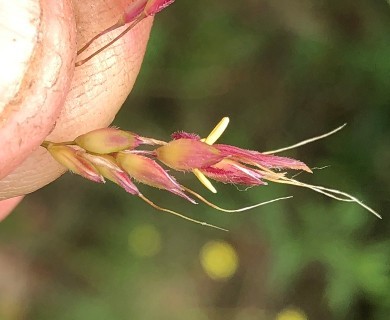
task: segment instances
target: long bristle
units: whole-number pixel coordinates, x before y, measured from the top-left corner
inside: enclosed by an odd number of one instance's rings
[[[346,125],[346,123],[329,132],[324,134],[307,139],[304,140],[292,145],[282,148],[270,151],[262,152],[264,154],[273,154],[282,152],[288,150],[296,148],[310,143],[327,137],[339,131],[345,127]]]
[[[117,41],[134,27],[140,20],[135,20],[134,22],[116,37],[112,40],[102,47],[86,58],[76,62],[75,66],[77,67],[82,65],[104,50],[110,46]]]
[[[214,204],[203,197],[194,191],[188,188],[185,188],[185,192],[186,190],[189,194],[190,193],[203,202],[207,205],[219,211],[225,212],[228,213],[235,213],[247,211],[263,205],[269,204],[280,200],[283,200],[292,198],[292,196],[278,198],[263,202],[250,206],[237,209],[228,209],[222,208]]]
[[[122,21],[118,21],[118,22],[101,32],[96,35],[85,44],[81,49],[77,51],[77,55],[79,55],[83,52],[96,40],[105,34],[114,30],[124,25]]]
[[[321,186],[314,185],[308,184],[292,179],[285,177],[278,179],[266,178],[269,180],[278,183],[288,184],[307,188],[322,194],[339,201],[350,202],[354,202],[367,210],[376,216],[380,219],[382,219],[381,215],[373,209],[365,204],[355,197],[345,192],[336,189],[332,189]],[[341,194],[344,198],[340,197]]]
[[[169,209],[163,208],[157,205],[147,198],[141,194],[138,195],[138,196],[147,203],[154,208],[160,211],[166,212],[174,215],[194,223],[199,224],[203,226],[211,227],[216,229],[224,231],[228,231],[228,230],[211,224],[194,219],[191,218],[179,213]]]

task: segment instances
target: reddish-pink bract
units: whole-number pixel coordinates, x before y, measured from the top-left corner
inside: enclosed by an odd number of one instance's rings
[[[196,202],[184,193],[181,185],[171,176],[158,164],[153,160],[147,157],[138,154],[130,153],[118,153],[116,159],[118,163],[131,177],[140,182],[145,184],[159,189],[163,189],[180,196],[193,203]]]
[[[47,148],[53,158],[69,170],[85,178],[94,182],[104,182],[103,178],[99,172],[93,164],[82,156],[83,152],[80,152],[68,146],[63,145],[59,145],[49,144]]]
[[[208,167],[222,160],[224,156],[218,149],[201,141],[193,139],[179,139],[170,141],[168,144],[156,149],[156,153],[158,160],[159,160],[168,166],[176,170],[189,171],[199,168]]]
[[[161,11],[173,3],[176,0],[149,0],[144,10],[147,15],[154,15],[159,12]]]
[[[312,172],[308,166],[304,163],[300,161],[286,157],[282,157],[278,156],[262,154],[262,153],[256,151],[243,149],[233,146],[221,144],[214,144],[213,146],[219,150],[224,156],[235,160],[244,163],[252,165],[258,165],[267,168],[284,169],[303,170],[311,173]]]
[[[212,179],[220,182],[239,185],[252,186],[265,185],[266,183],[262,181],[263,175],[257,170],[243,165],[235,161],[225,159],[212,166],[205,168],[199,169],[203,174]]]

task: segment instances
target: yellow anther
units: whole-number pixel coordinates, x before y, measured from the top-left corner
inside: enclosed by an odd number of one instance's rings
[[[230,120],[228,117],[224,117],[215,127],[208,136],[207,138],[201,139],[201,141],[207,143],[205,144],[211,145],[215,143],[220,137],[226,129],[228,125]],[[212,192],[217,194],[217,191],[208,178],[201,172],[197,169],[194,169],[193,172],[194,174],[204,186]]]
[[[198,170],[200,169],[193,169],[192,171],[194,174],[203,185],[213,193],[217,193],[217,191],[214,186],[213,186],[209,180],[203,173]]]
[[[228,117],[224,117],[216,126],[211,132],[208,136],[204,141],[206,143],[210,145],[214,144],[220,137],[223,133],[227,127],[229,123],[229,119]]]

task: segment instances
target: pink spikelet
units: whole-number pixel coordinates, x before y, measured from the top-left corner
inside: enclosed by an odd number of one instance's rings
[[[212,203],[197,193],[179,183],[172,174],[161,165],[162,164],[176,171],[192,172],[210,191],[217,192],[208,178],[219,182],[249,187],[258,186],[265,186],[269,182],[287,184],[307,188],[331,198],[341,201],[356,203],[380,218],[379,214],[356,198],[347,193],[338,190],[305,183],[288,177],[288,171],[293,170],[299,170],[312,173],[311,169],[303,162],[292,158],[278,156],[274,154],[323,138],[340,130],[343,126],[323,135],[306,140],[293,146],[268,152],[249,150],[226,144],[214,144],[227,127],[228,118],[224,118],[214,129],[207,138],[201,139],[198,135],[181,131],[174,133],[171,141],[167,142],[151,138],[143,137],[135,133],[114,128],[104,128],[91,131],[78,137],[73,141],[58,143],[46,141],[42,144],[57,161],[69,170],[89,180],[96,182],[104,182],[104,178],[117,184],[130,194],[137,196],[154,208],[196,223],[219,228],[159,206],[144,196],[138,189],[133,180],[171,193],[187,200],[193,204],[197,204],[188,194],[195,197],[204,203],[217,210],[230,213],[245,211],[266,204],[291,197],[279,198],[238,209],[224,209]],[[149,145],[148,149],[142,149],[142,145]]]

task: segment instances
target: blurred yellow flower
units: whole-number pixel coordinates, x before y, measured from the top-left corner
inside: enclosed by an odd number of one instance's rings
[[[277,320],[308,320],[307,316],[306,315],[302,310],[295,308],[289,308],[291,307],[283,309],[283,310],[277,314],[276,319]]]
[[[150,224],[143,224],[135,227],[129,234],[128,240],[130,251],[136,255],[143,257],[150,257],[156,255],[160,251],[161,247],[161,236],[159,232],[156,227]]]
[[[210,241],[203,246],[200,253],[200,261],[203,268],[209,277],[215,280],[219,280],[226,279],[232,277],[238,268],[239,260],[238,256],[236,251],[231,245],[224,241]]]

